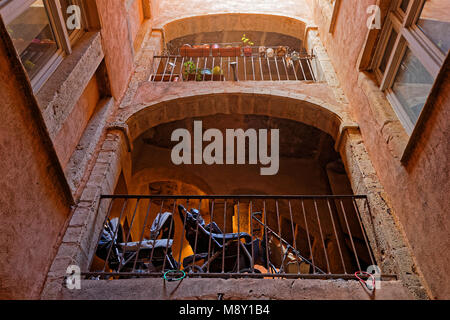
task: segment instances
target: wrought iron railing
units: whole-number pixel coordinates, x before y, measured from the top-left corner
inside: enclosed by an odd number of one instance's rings
[[[209,56],[201,57],[188,57],[177,55],[170,55],[166,56],[154,56],[152,70],[149,80],[153,82],[207,81],[316,81],[313,64],[315,57],[311,55],[300,56],[294,59],[289,59],[284,56],[263,57],[255,55],[250,56],[220,57]]]
[[[355,272],[366,271],[367,267],[376,264],[362,218],[362,211],[371,216],[367,196],[162,196],[103,195],[101,201],[109,202],[103,229],[99,237],[95,260],[88,271],[83,273],[89,279],[101,279],[139,277],[161,277],[169,272],[173,275],[178,273],[188,277],[206,277],[235,278],[239,277],[268,278],[355,279]],[[382,275],[387,279],[395,275]]]

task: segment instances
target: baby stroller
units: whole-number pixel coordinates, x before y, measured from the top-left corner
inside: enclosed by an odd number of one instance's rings
[[[108,221],[104,228],[97,248],[96,255],[103,260],[107,261],[109,268],[116,272],[144,272],[142,271],[155,272],[178,269],[178,264],[172,256],[172,251],[174,228],[173,224],[170,234],[169,232],[173,217],[172,213],[166,212],[158,214],[152,224],[150,231],[150,240],[144,239],[140,242],[124,242],[124,230],[117,217]]]
[[[196,208],[189,211],[180,204],[178,208],[181,220],[186,222],[185,225],[186,238],[193,250],[195,250],[194,255],[186,257],[182,262],[186,272],[191,273],[197,272],[202,273],[208,272],[213,273],[227,272],[228,273],[240,273],[251,272],[254,265],[262,256],[261,253],[260,240],[258,239],[252,241],[252,237],[247,233],[223,233],[214,221],[206,226],[200,213]],[[255,268],[253,272],[259,272]],[[198,261],[201,265],[197,266]]]

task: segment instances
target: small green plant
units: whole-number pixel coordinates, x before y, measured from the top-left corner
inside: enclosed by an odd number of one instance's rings
[[[243,36],[241,40],[242,41],[244,45],[253,46],[254,46],[254,44],[249,38],[248,39],[244,33]]]
[[[184,63],[184,73],[183,71],[184,76],[188,77],[189,75],[194,74],[197,72],[197,69],[195,65],[192,61],[188,61]]]

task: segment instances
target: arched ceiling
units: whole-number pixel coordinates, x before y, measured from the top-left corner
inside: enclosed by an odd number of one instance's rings
[[[168,42],[174,39],[197,33],[202,33],[226,31],[228,32],[235,31],[243,31],[241,30],[260,32],[274,32],[304,40],[306,28],[307,24],[302,20],[289,17],[267,14],[229,13],[231,14],[210,14],[194,16],[174,20],[162,26],[164,30],[165,41]]]

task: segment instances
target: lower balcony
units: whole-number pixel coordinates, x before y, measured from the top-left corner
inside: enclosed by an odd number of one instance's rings
[[[395,275],[381,273],[376,264],[364,226],[360,208],[369,209],[366,196],[123,196],[103,196],[102,201],[110,201],[109,210],[96,250],[96,256],[89,271],[83,274],[89,279],[123,279],[149,277],[164,278],[169,281],[182,278],[206,278],[315,279],[349,279],[367,278],[366,270],[372,271],[380,279],[396,279]]]
[[[322,299],[410,299],[408,293],[394,274],[382,274],[380,269],[368,267],[376,264],[364,226],[364,213],[370,212],[366,196],[149,196],[116,195],[102,197],[102,201],[108,202],[109,211],[97,247],[95,256],[89,270],[82,272],[81,290],[63,289],[61,299],[206,299],[210,300],[261,299],[283,299],[287,300]],[[372,271],[377,272],[370,275],[361,271]]]

